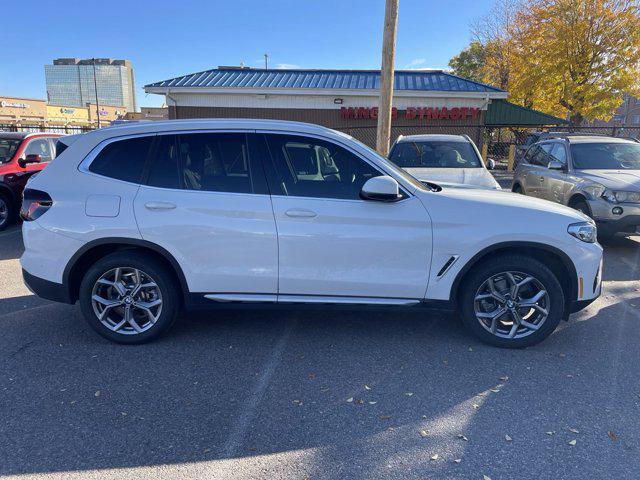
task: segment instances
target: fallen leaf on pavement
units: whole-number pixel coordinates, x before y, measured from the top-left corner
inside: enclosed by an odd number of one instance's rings
[[[392,417],[389,415],[382,415],[378,417],[380,418],[378,419],[383,420],[388,420]]]
[[[569,428],[569,431],[573,433],[577,434],[580,432],[577,429],[573,428]]]
[[[97,390],[94,394],[95,397],[99,397],[101,393],[100,390]]]
[[[547,431],[546,434],[550,436],[554,435],[555,433],[555,431]]]
[[[618,440],[618,437],[616,433],[612,431],[608,431],[608,435],[613,442],[614,440],[614,442]]]
[[[351,397],[346,400],[348,404],[349,403],[353,402],[353,399],[354,401],[353,397]]]
[[[364,387],[366,390],[370,390],[371,389],[368,385],[364,385]]]
[[[424,438],[428,436],[428,432],[425,430],[420,430],[419,435],[420,433],[420,436]]]
[[[507,376],[503,376],[499,378],[501,379],[499,380],[504,381],[506,381],[510,378]]]
[[[505,435],[505,439],[507,442],[511,442],[512,441],[512,437],[508,436],[510,435]]]
[[[375,405],[377,402],[378,401],[369,401],[368,403],[371,405]]]
[[[490,391],[495,393],[499,393],[501,391],[498,389],[490,389]]]
[[[434,461],[438,460],[439,456],[438,454],[435,454],[431,456],[431,460]]]
[[[464,441],[468,441],[468,439],[465,435],[461,434],[458,434],[457,437],[458,438]]]
[[[413,394],[412,392],[406,392],[405,395],[410,396],[414,395]]]
[[[483,480],[491,480],[491,478],[489,476],[485,475],[483,475]]]
[[[479,409],[480,407],[480,405],[476,404],[472,404],[472,407],[475,409]]]
[[[460,462],[461,464],[462,459],[454,459],[454,462],[459,464]]]
[[[574,439],[574,440],[569,441],[568,444],[572,446],[575,446],[577,442],[578,441]]]

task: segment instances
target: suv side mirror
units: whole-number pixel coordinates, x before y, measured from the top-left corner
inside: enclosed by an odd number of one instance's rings
[[[365,182],[360,193],[362,199],[387,202],[393,202],[403,198],[399,191],[399,185],[396,180],[389,176],[380,176],[371,178]]]
[[[19,165],[23,168],[27,166],[25,165],[36,163],[40,163],[42,159],[41,155],[37,154],[30,154],[23,158],[19,159],[18,161]]]
[[[486,162],[486,168],[489,170],[494,170],[495,168],[495,162],[493,159],[489,158],[488,158]]]
[[[554,161],[550,161],[548,165],[548,169],[553,170],[560,170],[564,171],[565,169],[565,164],[562,163],[558,161],[552,160]]]

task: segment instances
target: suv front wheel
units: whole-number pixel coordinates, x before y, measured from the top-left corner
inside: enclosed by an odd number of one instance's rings
[[[562,287],[556,276],[547,266],[531,257],[505,255],[482,263],[475,267],[463,282],[459,305],[463,322],[479,339],[494,346],[510,348],[522,348],[536,344],[543,340],[554,331],[562,318],[564,310],[564,296]]]
[[[87,271],[80,286],[79,299],[83,314],[88,323],[97,333],[111,341],[127,344],[145,343],[156,338],[168,330],[175,321],[179,308],[179,296],[177,283],[172,273],[161,263],[151,256],[132,251],[124,251],[111,254],[99,260]]]

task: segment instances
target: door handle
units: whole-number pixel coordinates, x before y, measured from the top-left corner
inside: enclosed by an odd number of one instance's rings
[[[312,218],[317,216],[317,213],[309,210],[301,209],[292,209],[286,211],[285,214],[290,217],[303,218]]]
[[[171,210],[176,208],[176,205],[172,203],[168,202],[149,202],[145,203],[145,208],[149,210],[156,211]]]
[[[544,177],[542,176],[540,176],[539,180],[540,182],[544,182]]]

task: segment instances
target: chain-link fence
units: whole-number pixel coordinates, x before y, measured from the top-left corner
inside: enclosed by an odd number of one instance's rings
[[[442,134],[467,135],[479,146],[482,142],[482,131],[484,127],[475,125],[441,125],[427,126],[405,125],[392,125],[390,141],[391,145],[400,136],[427,134]],[[351,127],[336,127],[335,129],[343,132],[359,140],[372,148],[376,147],[376,137],[377,131],[375,126],[355,126]]]
[[[507,168],[510,157],[514,158],[523,154],[527,146],[538,141],[553,135],[553,133],[579,135],[592,135],[634,139],[640,139],[640,127],[600,126],[563,126],[543,128],[537,127],[525,128],[518,126],[505,126],[501,127],[483,127],[483,141],[487,146],[487,156],[494,159],[497,163],[497,168]]]

